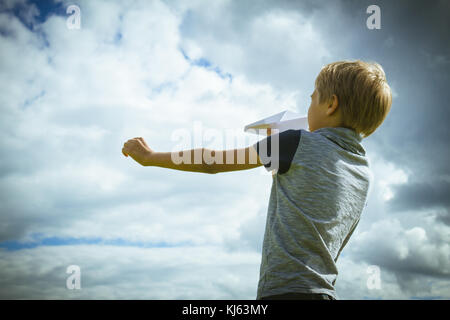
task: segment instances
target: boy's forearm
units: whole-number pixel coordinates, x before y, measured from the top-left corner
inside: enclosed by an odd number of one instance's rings
[[[204,148],[199,148],[195,149],[187,150],[176,152],[153,152],[150,156],[146,164],[148,166],[155,166],[178,170],[213,174],[221,172],[226,172],[251,169],[262,165],[255,151],[251,148],[246,148],[230,150],[212,150]]]
[[[184,171],[196,172],[205,173],[213,173],[211,170],[211,166],[207,165],[203,160],[204,148],[196,148],[198,149],[185,150],[177,152],[153,152],[150,157],[148,161],[147,166],[154,166]],[[190,161],[174,162],[174,159],[186,159],[190,159]]]

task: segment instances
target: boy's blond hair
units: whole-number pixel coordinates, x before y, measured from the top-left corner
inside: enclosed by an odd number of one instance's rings
[[[323,67],[315,81],[316,89],[319,94],[319,103],[331,100],[333,93],[337,96],[342,116],[343,126],[352,128],[365,137],[373,133],[376,129],[383,122],[389,111],[392,103],[392,95],[391,90],[387,82],[384,70],[377,62],[353,61],[340,61],[331,63]]]

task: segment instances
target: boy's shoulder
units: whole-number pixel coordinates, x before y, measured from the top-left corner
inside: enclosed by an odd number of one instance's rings
[[[294,159],[297,154],[305,160],[317,161],[318,157],[333,150],[340,151],[343,149],[349,153],[353,153],[359,156],[365,156],[365,151],[361,144],[361,138],[354,130],[342,127],[330,128],[326,127],[311,132],[303,129],[291,129],[266,137],[252,145],[257,152],[267,171],[277,170],[277,173],[281,174],[285,173],[289,170]]]
[[[302,130],[289,129],[266,137],[252,145],[252,146],[257,152],[260,159],[267,171],[278,170],[276,171],[280,174],[287,172],[294,157],[297,151],[300,141]]]
[[[321,151],[325,147],[326,147],[340,151],[345,151],[349,154],[364,157],[366,152],[361,143],[362,139],[361,135],[357,133],[354,129],[343,127],[324,127],[311,132],[303,130],[301,133],[304,138],[301,142],[302,146],[310,142],[311,146],[314,150]]]

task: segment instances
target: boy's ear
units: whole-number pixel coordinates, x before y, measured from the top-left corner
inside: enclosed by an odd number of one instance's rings
[[[326,115],[330,116],[337,110],[339,105],[338,98],[334,93],[331,98],[327,108]]]

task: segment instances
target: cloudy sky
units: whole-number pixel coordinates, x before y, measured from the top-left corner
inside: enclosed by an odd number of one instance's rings
[[[243,133],[244,125],[286,109],[306,114],[315,78],[324,64],[341,59],[375,60],[383,66],[394,94],[391,112],[379,130],[363,141],[375,177],[361,222],[338,261],[339,274],[335,289],[341,299],[450,299],[450,200],[449,139],[450,5],[448,1],[165,1],[44,1],[10,0],[0,1],[0,298],[68,299],[255,299],[263,234],[272,176],[261,167],[253,170],[210,175],[139,166],[121,153],[123,142],[141,135],[155,151],[170,151],[177,147],[224,148],[225,139],[216,138],[230,133],[237,148],[257,141],[258,137]],[[81,290],[66,289],[67,267],[75,264],[81,269]],[[373,3],[381,8],[381,29],[368,30],[366,8]],[[80,8],[80,29],[68,28],[66,8],[75,4]],[[380,272],[380,287],[369,285],[374,264]],[[180,132],[192,135],[190,143],[177,140]],[[194,138],[197,131],[204,133],[200,140]],[[207,132],[220,132],[213,140]]]

